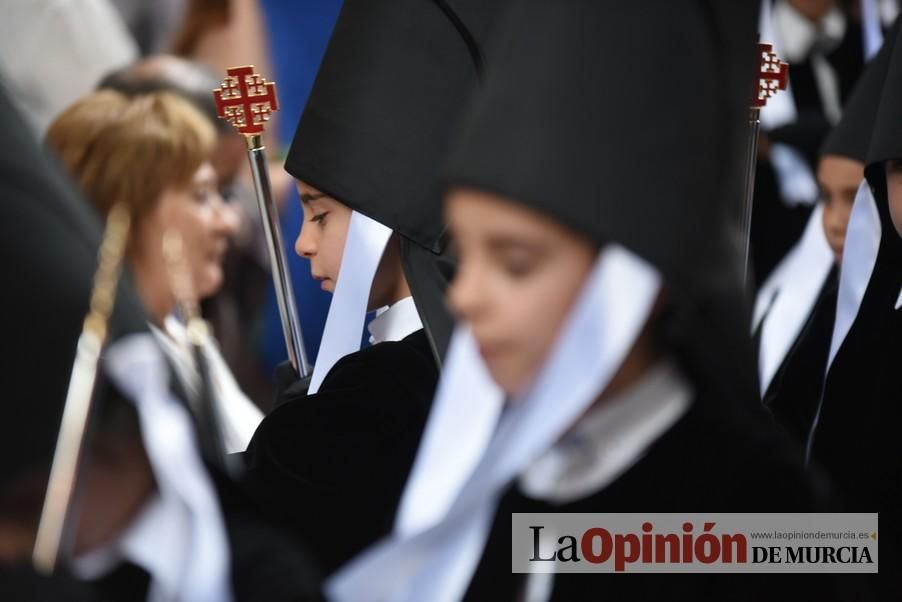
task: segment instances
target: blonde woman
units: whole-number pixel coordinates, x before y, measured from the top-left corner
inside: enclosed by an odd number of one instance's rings
[[[101,214],[105,216],[115,202],[126,202],[132,211],[132,230],[128,258],[138,292],[151,320],[152,329],[172,362],[189,395],[197,391],[199,380],[188,350],[185,328],[174,315],[176,300],[170,285],[171,274],[163,253],[163,233],[173,230],[180,234],[184,249],[183,255],[198,299],[213,295],[223,284],[222,259],[238,223],[235,215],[218,193],[216,173],[209,160],[217,136],[208,120],[186,101],[168,93],[156,93],[130,99],[114,91],[102,91],[87,96],[68,108],[52,123],[47,136],[48,143]],[[243,451],[262,417],[261,411],[241,392],[212,338],[203,345],[227,453]]]

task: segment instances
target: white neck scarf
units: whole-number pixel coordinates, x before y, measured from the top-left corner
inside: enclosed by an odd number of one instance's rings
[[[111,345],[104,353],[104,368],[114,384],[135,403],[139,416],[142,439],[159,491],[135,522],[106,552],[107,560],[130,560],[151,574],[149,600],[172,602],[227,602],[232,599],[229,544],[216,492],[200,456],[190,413],[169,392],[169,370],[152,334],[133,334]]]
[[[801,239],[787,255],[776,272],[774,281],[769,280],[763,287],[756,305],[756,315],[767,302],[770,308],[762,319],[758,364],[759,370],[760,394],[764,395],[770,383],[802,329],[811,313],[834,262],[834,256],[825,237],[822,223],[823,207],[819,204],[812,213]],[[771,292],[776,286],[776,293]]]
[[[363,334],[363,330],[372,283],[385,248],[392,233],[391,229],[354,210],[351,217],[337,281],[324,328],[321,345],[316,360],[308,392],[315,395],[330,370],[341,358],[360,349]]]
[[[858,312],[877,259],[882,233],[880,219],[875,200],[866,179],[860,184],[852,209],[847,229],[841,266],[836,316],[827,366],[828,371]]]
[[[336,600],[457,600],[464,593],[484,547],[499,495],[527,466],[549,448],[584,414],[613,377],[648,318],[660,288],[660,276],[654,268],[618,245],[604,247],[549,356],[529,392],[511,403],[499,420],[504,399],[496,386],[484,386],[486,373],[469,330],[462,326],[455,332],[426,432],[402,502],[394,534],[366,551],[327,582],[327,593]]]
[[[876,203],[867,181],[865,179],[859,186],[848,223],[840,272],[839,288],[837,295],[837,307],[827,364],[824,376],[825,381],[834,360],[858,313],[876,263],[882,234],[880,219]],[[815,416],[812,422],[806,446],[806,461],[810,459],[814,437],[818,424],[823,402],[823,392]]]

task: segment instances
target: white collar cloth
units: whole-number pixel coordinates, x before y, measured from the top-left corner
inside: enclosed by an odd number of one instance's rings
[[[825,382],[835,358],[858,313],[875,266],[882,236],[881,224],[876,202],[868,183],[864,180],[858,189],[848,223],[840,272],[839,288],[837,294],[837,306],[827,363],[824,376]],[[823,392],[809,431],[805,452],[806,462],[810,460],[814,436],[818,425],[823,402]]]
[[[223,444],[227,453],[243,452],[263,418],[263,413],[242,391],[221,354],[214,339],[208,335],[203,341],[202,350],[209,368],[210,383],[213,388],[213,398],[223,433]],[[162,348],[172,362],[177,376],[190,394],[198,394],[199,379],[186,328],[174,315],[166,316],[164,324],[165,332],[151,325],[151,330]]]
[[[509,403],[502,414],[504,399],[497,387],[477,388],[468,376],[486,377],[486,369],[471,371],[482,364],[471,334],[465,326],[458,328],[453,337],[445,369],[415,464],[404,494],[393,534],[369,549],[337,573],[325,585],[331,600],[458,600],[464,593],[485,545],[499,496],[527,467],[555,444],[582,417],[611,379],[647,321],[660,287],[660,275],[653,267],[616,244],[603,248],[543,367],[527,393]],[[464,466],[445,474],[441,470],[456,463],[460,457]]]
[[[811,313],[835,260],[825,236],[822,223],[823,207],[819,203],[810,217],[801,239],[790,251],[762,288],[757,300],[755,310],[756,318],[760,317],[760,344],[758,361],[760,392],[763,396]]]
[[[412,296],[408,296],[378,311],[376,316],[367,327],[370,334],[370,344],[376,344],[389,341],[399,341],[424,327]]]
[[[602,490],[637,463],[655,441],[671,428],[685,414],[692,402],[693,390],[671,361],[661,361],[640,382],[589,411],[555,446],[530,466],[519,478],[519,487],[527,496],[555,504],[568,504]],[[553,591],[553,573],[532,572],[528,577],[525,586],[525,601],[549,600]],[[550,542],[556,541],[556,535],[543,539],[543,557],[552,552]]]
[[[840,272],[840,277],[837,301],[837,309],[827,366],[828,371],[858,312],[876,263],[882,234],[880,219],[876,203],[868,183],[864,179],[858,189],[848,223]]]
[[[388,227],[354,210],[350,220],[338,277],[326,321],[308,392],[315,395],[330,370],[341,358],[360,349],[370,292],[377,269],[392,232]]]
[[[135,334],[121,339],[104,351],[104,369],[114,384],[135,403],[138,412],[142,439],[157,485],[158,494],[149,500],[135,521],[112,544],[74,561],[73,570],[85,577],[98,577],[121,561],[131,561],[147,571],[151,578],[149,600],[172,602],[227,602],[233,599],[231,587],[230,548],[216,491],[201,459],[189,411],[169,393],[168,367],[152,334]]]
[[[549,450],[529,466],[519,479],[520,490],[530,497],[558,504],[570,503],[602,490],[630,468],[645,454],[646,450],[684,415],[692,402],[693,393],[691,387],[671,361],[662,361],[630,388],[593,408],[563,437]]]

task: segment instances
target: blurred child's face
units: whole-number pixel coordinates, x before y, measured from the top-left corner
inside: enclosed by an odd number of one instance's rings
[[[817,172],[817,180],[823,205],[823,227],[825,235],[837,263],[841,262],[846,232],[851,211],[858,188],[864,177],[864,167],[862,163],[849,158],[832,155],[825,155],[820,160]]]
[[[295,243],[295,250],[298,255],[311,261],[311,272],[314,278],[320,281],[323,290],[334,292],[339,273],[352,210],[345,205],[303,182],[298,179],[297,186],[302,201],[303,219],[301,230]]]
[[[901,238],[902,236],[902,159],[894,159],[886,162],[886,171],[889,211],[894,227]]]
[[[446,210],[447,220],[457,248],[459,262],[456,275],[449,288],[448,297],[451,308],[458,318],[471,326],[481,354],[492,377],[507,394],[516,395],[525,391],[542,366],[572,305],[589,273],[598,253],[594,244],[553,221],[499,196],[470,189],[456,189],[447,197]]]

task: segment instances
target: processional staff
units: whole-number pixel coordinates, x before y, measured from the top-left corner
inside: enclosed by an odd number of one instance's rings
[[[778,92],[787,88],[789,80],[789,65],[778,58],[771,44],[759,43],[754,90],[750,107],[749,122],[749,133],[747,151],[747,160],[744,189],[745,193],[741,225],[744,244],[743,262],[744,270],[744,281],[748,281],[750,253],[751,226],[756,167],[760,129],[760,112],[770,99]]]
[[[299,377],[304,378],[310,374],[310,368],[305,351],[290,274],[288,269],[277,207],[273,199],[262,138],[266,122],[278,107],[275,85],[254,72],[254,66],[229,68],[221,87],[213,91],[219,117],[231,123],[246,140],[254,185],[265,234],[282,327],[289,359]]]

